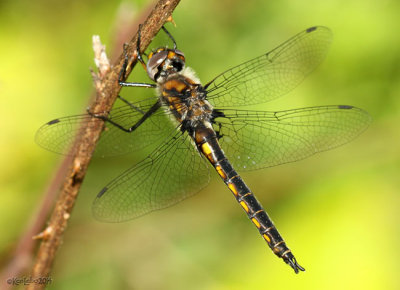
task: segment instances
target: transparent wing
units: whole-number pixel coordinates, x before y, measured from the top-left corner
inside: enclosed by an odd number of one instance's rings
[[[272,100],[288,92],[298,85],[305,77],[319,65],[326,55],[332,40],[332,33],[328,28],[319,26],[310,28],[298,34],[271,51],[258,57],[234,67],[222,73],[205,86],[208,92],[208,98],[212,104],[218,107],[229,107],[262,103]]]
[[[164,111],[160,109],[151,116],[132,133],[128,133],[106,122],[106,128],[102,133],[94,154],[100,156],[112,156],[119,155],[138,150],[165,138],[174,128],[167,116],[165,116]],[[53,152],[63,154],[68,154],[70,147],[72,146],[76,136],[82,134],[81,126],[94,126],[91,121],[92,117],[87,114],[83,114],[56,119],[49,122],[42,126],[37,132],[35,138],[36,142],[42,147]],[[133,104],[134,106],[125,105],[117,108],[113,108],[109,115],[110,119],[119,124],[125,128],[129,128],[134,125],[153,104],[156,100],[154,98]]]
[[[182,200],[191,196],[203,188],[209,181],[209,170],[206,161],[201,156],[195,146],[192,144],[187,135],[184,137],[180,131],[175,136],[164,143],[145,159],[134,166],[112,181],[104,188],[100,192],[94,202],[92,207],[94,216],[101,221],[112,222],[119,222],[129,220],[153,211],[167,207],[177,203]]]
[[[316,153],[334,148],[350,141],[367,128],[371,121],[371,117],[364,111],[358,108],[350,106],[321,106],[275,112],[255,111],[221,110],[227,117],[217,117],[215,127],[221,136],[220,144],[232,164],[239,170],[251,170],[274,166],[303,159]]]

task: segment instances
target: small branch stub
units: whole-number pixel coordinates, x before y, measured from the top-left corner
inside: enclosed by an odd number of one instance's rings
[[[45,240],[49,237],[52,231],[52,227],[50,226],[48,226],[45,230],[38,234],[32,237],[32,239],[37,240],[41,240],[39,239]]]
[[[94,56],[95,56],[94,61],[96,65],[99,75],[100,79],[103,79],[104,77],[111,69],[110,63],[108,58],[106,54],[106,46],[101,43],[100,36],[96,35],[93,35],[92,40],[93,44]]]

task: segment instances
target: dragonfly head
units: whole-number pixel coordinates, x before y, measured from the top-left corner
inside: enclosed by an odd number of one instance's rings
[[[151,52],[148,56],[147,69],[147,74],[153,81],[158,82],[163,82],[168,75],[180,72],[184,68],[185,64],[185,58],[183,52],[177,49],[160,48],[155,51]]]

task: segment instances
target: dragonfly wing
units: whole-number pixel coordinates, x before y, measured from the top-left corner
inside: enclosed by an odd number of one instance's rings
[[[321,106],[274,112],[262,111],[228,110],[221,110],[225,116],[216,118],[215,128],[221,136],[220,140],[221,146],[232,163],[239,170],[251,170],[274,166],[303,159],[319,152],[331,149],[346,143],[353,139],[368,127],[371,121],[370,115],[361,109],[351,106]]]
[[[208,93],[208,98],[211,103],[219,108],[246,105],[250,105],[267,102],[277,98],[288,92],[298,85],[304,78],[320,64],[325,57],[332,41],[332,32],[326,27],[319,26],[310,28],[298,34],[271,51],[265,54],[243,63],[228,70],[219,75],[205,86]]]
[[[104,131],[102,133],[95,151],[96,156],[115,156],[138,150],[165,138],[174,128],[170,121],[165,117],[164,111],[159,109],[133,132],[128,133],[106,122]],[[93,126],[92,117],[88,114],[74,115],[53,120],[42,126],[37,132],[35,138],[36,142],[42,147],[53,152],[67,155],[76,138],[83,134],[88,127]],[[126,105],[112,109],[109,115],[109,118],[125,128],[129,128],[135,124],[152,105],[145,102],[139,102],[133,107]],[[154,104],[154,97],[152,101]]]
[[[111,222],[121,222],[135,218],[155,210],[161,209],[175,204],[184,199],[193,195],[202,189],[209,181],[209,170],[206,162],[192,143],[187,135],[183,137],[181,132],[177,132],[175,136],[164,143],[145,159],[128,170],[108,184],[98,195],[92,206],[94,217],[102,221]]]

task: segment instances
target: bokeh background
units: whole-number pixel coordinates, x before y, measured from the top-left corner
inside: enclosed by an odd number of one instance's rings
[[[105,224],[92,219],[90,207],[95,195],[106,182],[139,160],[140,156],[98,160],[92,162],[54,266],[52,289],[400,289],[399,275],[400,135],[400,2],[395,0],[276,1],[190,0],[181,2],[173,15],[177,28],[169,27],[189,62],[204,83],[223,70],[269,50],[305,28],[315,25],[325,25],[333,30],[335,39],[327,59],[303,84],[282,98],[263,107],[271,110],[317,105],[340,104],[355,105],[368,111],[374,119],[369,129],[354,141],[339,148],[299,162],[244,174],[244,178],[267,210],[300,263],[308,271],[297,275],[271,252],[223,184],[213,172],[211,184],[196,196],[177,205],[130,222],[119,224]],[[19,238],[25,231],[48,183],[63,158],[44,150],[34,143],[34,132],[44,123],[54,118],[83,112],[93,91],[89,67],[94,67],[91,40],[92,34],[99,34],[109,50],[115,45],[117,18],[129,17],[131,10],[137,18],[150,3],[146,1],[94,1],[88,0],[50,1],[2,0],[0,4],[0,188],[0,265],[5,268]],[[151,94],[145,90],[131,91],[124,89],[124,96]],[[139,70],[135,79],[146,79]]]

